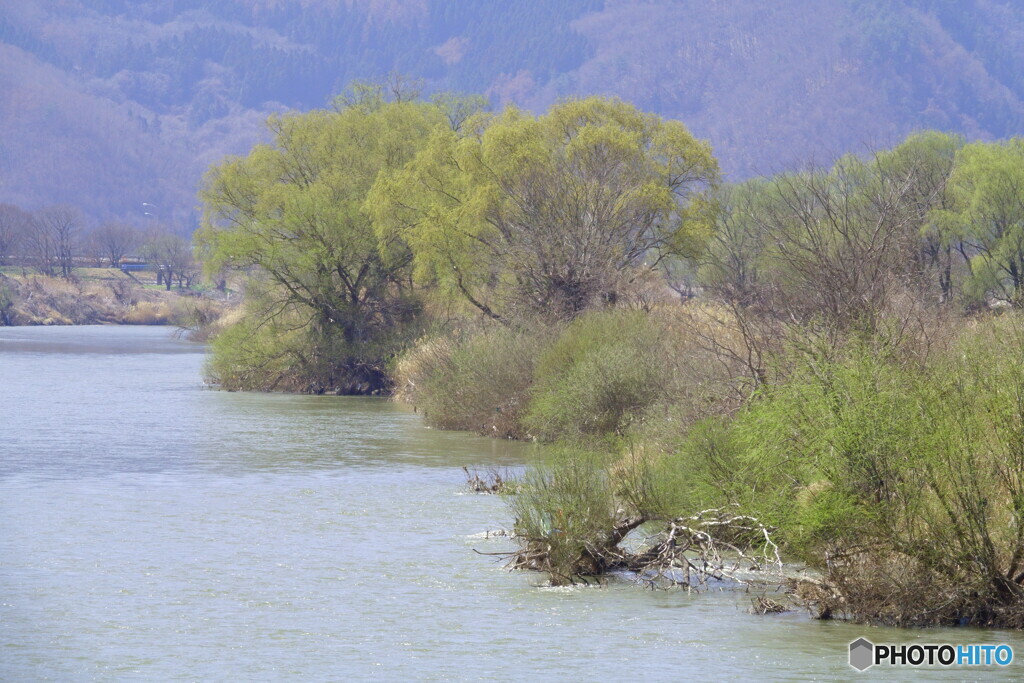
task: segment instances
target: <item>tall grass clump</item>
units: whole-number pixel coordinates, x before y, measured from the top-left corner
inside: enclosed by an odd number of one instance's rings
[[[614,548],[625,534],[616,530],[623,527],[622,513],[617,503],[611,478],[606,468],[608,456],[580,449],[562,448],[555,451],[549,464],[531,469],[524,477],[515,496],[509,499],[515,519],[515,533],[524,545],[523,551],[518,553],[516,567],[547,572],[555,585],[567,584],[588,575],[597,575],[603,572],[608,550]]]

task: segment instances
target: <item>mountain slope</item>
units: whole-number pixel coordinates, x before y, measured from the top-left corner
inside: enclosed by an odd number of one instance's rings
[[[772,171],[803,160],[890,143],[915,129],[929,127],[961,132],[972,138],[1008,137],[1022,131],[1024,121],[1024,5],[996,0],[781,0],[769,4],[754,0],[592,0],[481,2],[474,0],[36,0],[0,0],[0,200],[32,208],[61,201],[79,205],[95,219],[143,220],[141,202],[157,205],[158,219],[188,227],[195,222],[195,189],[205,167],[226,153],[243,153],[261,134],[260,121],[272,111],[322,106],[352,79],[376,79],[393,70],[423,78],[428,89],[486,92],[497,106],[509,101],[538,110],[560,97],[593,93],[615,94],[669,117],[678,118],[711,142],[731,178]]]

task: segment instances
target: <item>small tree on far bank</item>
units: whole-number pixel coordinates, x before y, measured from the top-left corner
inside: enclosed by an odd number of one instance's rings
[[[165,287],[169,292],[176,278],[179,288],[190,287],[193,281],[200,271],[193,256],[190,242],[177,234],[166,232],[152,234],[142,248],[144,256],[157,268]]]
[[[0,265],[8,265],[18,252],[19,248],[24,240],[31,221],[31,215],[18,207],[10,204],[0,204]]]
[[[78,211],[72,207],[60,205],[42,209],[34,214],[26,235],[26,249],[33,264],[39,272],[45,275],[53,276],[59,273],[61,277],[70,278],[74,267],[74,258],[79,247],[81,219]]]
[[[969,276],[966,284],[967,294],[978,300],[992,299],[1004,301],[1018,307],[1024,306],[1024,139],[1016,138],[1005,142],[968,144],[957,153],[955,165],[948,184],[951,206],[936,211],[936,219],[944,228],[946,243],[955,244],[969,265]]]
[[[92,233],[91,237],[98,255],[108,262],[111,268],[119,268],[123,259],[139,248],[141,241],[141,236],[138,230],[128,225],[120,223],[107,223],[102,226]]]

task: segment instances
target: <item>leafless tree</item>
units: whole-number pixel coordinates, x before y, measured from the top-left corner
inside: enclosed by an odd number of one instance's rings
[[[27,227],[24,237],[23,249],[27,261],[41,274],[51,276],[55,275],[55,249],[51,235],[42,222],[34,215]]]
[[[52,276],[59,272],[62,277],[69,278],[72,274],[75,254],[78,244],[81,223],[78,211],[71,207],[62,205],[45,208],[34,215],[29,229],[27,233],[29,250],[33,263],[41,273]]]
[[[936,250],[937,243],[927,224],[930,209],[941,199],[944,178],[931,161],[906,158],[899,163],[877,159],[865,160],[846,157],[831,168],[814,167],[732,187],[720,196],[721,211],[716,231],[700,266],[701,282],[723,308],[710,313],[720,322],[713,329],[695,328],[710,350],[746,368],[755,385],[767,380],[765,357],[782,342],[816,339],[831,345],[851,330],[878,331],[882,325],[899,339],[922,327],[939,312],[927,308],[926,303],[947,300],[950,294],[949,256]]]
[[[9,204],[0,204],[0,265],[6,265],[10,263],[12,258],[17,252],[24,238],[32,216],[16,206]]]
[[[93,233],[92,237],[95,242],[95,246],[98,251],[109,263],[111,267],[118,268],[123,258],[139,247],[141,236],[135,228],[121,223],[109,223],[102,226]]]
[[[156,265],[161,275],[166,288],[169,291],[176,278],[179,288],[189,287],[198,275],[200,270],[194,259],[190,243],[179,235],[168,232],[152,233],[143,248],[146,257]]]

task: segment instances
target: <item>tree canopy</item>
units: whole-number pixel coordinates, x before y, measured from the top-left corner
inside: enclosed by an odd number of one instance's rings
[[[943,224],[947,240],[957,243],[969,264],[968,292],[978,299],[992,297],[1024,306],[1024,139],[1016,138],[1000,143],[974,143],[964,146],[958,153],[949,181],[950,206],[937,211],[937,220]]]
[[[439,127],[409,165],[383,173],[366,202],[383,239],[404,235],[413,249],[418,280],[438,284],[444,292],[460,296],[488,316],[500,319],[545,312],[559,318],[571,318],[598,300],[613,301],[637,269],[652,268],[667,254],[697,254],[710,233],[714,206],[707,194],[719,181],[718,166],[707,143],[694,138],[683,124],[642,112],[619,99],[592,98],[562,102],[538,117],[510,106],[498,115],[476,115],[457,130]]]
[[[229,159],[210,171],[201,194],[206,210],[197,241],[209,272],[230,268],[252,271],[252,315],[263,323],[300,331],[314,339],[313,348],[331,347],[332,353],[313,354],[326,362],[324,385],[336,384],[336,375],[355,364],[365,367],[360,380],[371,384],[382,376],[378,350],[368,350],[415,312],[410,295],[409,266],[413,257],[400,234],[376,232],[362,205],[380,170],[398,168],[411,159],[433,128],[444,123],[440,109],[421,102],[362,99],[356,104],[339,103],[339,109],[273,117],[269,123],[274,143],[256,146],[247,157]],[[317,366],[310,354],[299,354],[293,361]]]

